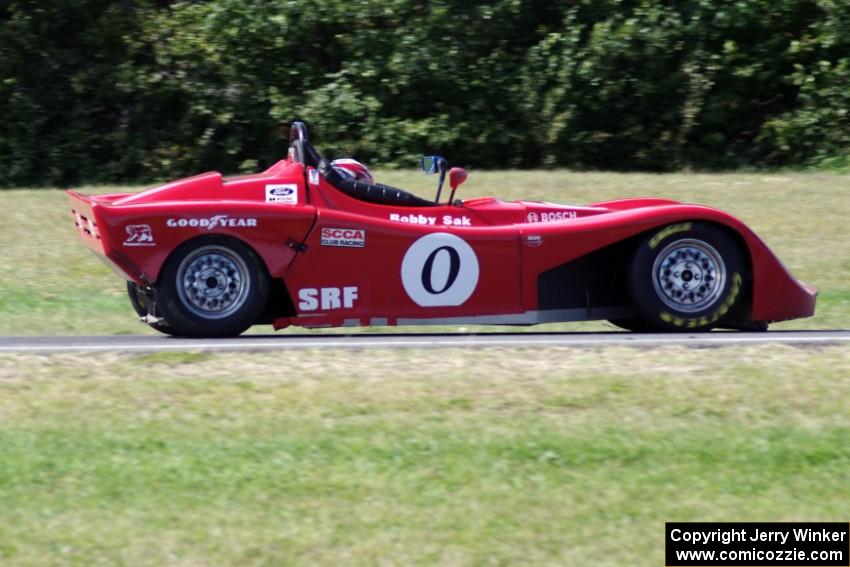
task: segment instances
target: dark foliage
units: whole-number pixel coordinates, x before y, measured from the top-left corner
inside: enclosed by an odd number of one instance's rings
[[[132,181],[174,177],[214,168],[228,173],[261,169],[282,155],[287,141],[283,121],[298,116],[312,124],[315,142],[330,155],[353,155],[372,164],[410,165],[420,153],[444,153],[460,164],[485,167],[555,167],[651,170],[849,163],[850,133],[850,3],[843,0],[575,0],[571,1],[499,0],[482,5],[458,0],[305,1],[227,0],[173,2],[146,0],[11,0],[0,5],[0,185],[68,185],[83,182]]]

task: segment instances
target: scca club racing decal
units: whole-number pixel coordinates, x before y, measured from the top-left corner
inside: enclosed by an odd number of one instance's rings
[[[146,224],[140,224],[136,225],[127,225],[125,228],[127,235],[127,237],[123,243],[124,246],[155,246],[155,243],[152,231],[150,226]]]
[[[292,205],[296,205],[298,201],[297,185],[293,184],[279,184],[275,185],[265,185],[266,202],[274,202]]]
[[[470,245],[458,236],[447,233],[433,233],[420,238],[413,243],[404,255],[401,267],[401,275],[404,288],[409,297],[417,304],[422,307],[462,305],[472,294],[476,288],[479,277],[479,264],[476,254]]]
[[[365,229],[335,228],[326,227],[321,229],[321,238],[320,242],[321,246],[336,247],[359,248],[365,247],[366,233]]]

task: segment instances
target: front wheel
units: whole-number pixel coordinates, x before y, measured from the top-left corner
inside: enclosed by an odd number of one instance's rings
[[[687,222],[667,226],[647,236],[640,244],[631,261],[629,272],[629,294],[646,330],[689,331],[706,331],[724,322],[740,304],[744,295],[746,263],[738,243],[724,230],[708,223]]]
[[[256,322],[264,310],[269,294],[269,278],[262,262],[250,247],[237,240],[217,237],[211,237],[190,241],[180,246],[169,258],[160,274],[156,290],[158,310],[169,326],[173,327],[179,334],[194,337],[222,337],[237,336]]]

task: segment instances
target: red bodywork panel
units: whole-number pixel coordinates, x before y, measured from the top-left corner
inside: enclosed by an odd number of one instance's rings
[[[471,199],[458,206],[411,207],[376,204],[359,200],[334,188],[316,170],[285,159],[261,174],[223,179],[219,173],[202,174],[139,193],[86,196],[69,190],[71,207],[81,240],[125,279],[144,285],[155,284],[165,261],[178,246],[196,237],[213,234],[237,238],[256,250],[272,277],[282,279],[296,313],[276,320],[275,325],[325,326],[455,322],[526,324],[545,321],[605,318],[589,310],[567,313],[544,310],[539,301],[538,280],[544,272],[661,226],[686,221],[706,221],[722,225],[738,236],[748,252],[752,268],[751,322],[771,322],[813,315],[816,290],[795,280],[761,240],[739,220],[719,210],[661,199],[631,199],[576,206],[530,201],[503,202],[494,198]]]

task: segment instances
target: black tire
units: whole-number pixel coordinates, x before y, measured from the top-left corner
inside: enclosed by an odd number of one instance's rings
[[[148,292],[143,291],[136,283],[127,281],[127,287],[128,295],[132,306],[137,315],[141,318],[151,315],[157,315],[151,312],[151,306],[152,300]],[[169,335],[176,336],[177,332],[165,322],[148,322],[147,324],[156,331]]]
[[[642,325],[635,330],[648,331],[707,331],[724,323],[743,301],[746,281],[746,262],[740,247],[732,235],[715,225],[697,222],[685,222],[666,226],[649,234],[639,245],[631,260],[628,275],[628,289],[634,307],[638,313]]]
[[[195,337],[230,337],[239,335],[256,322],[263,312],[269,296],[269,277],[263,263],[250,247],[235,239],[212,236],[195,239],[183,244],[174,251],[164,265],[155,288],[158,314],[180,335]]]

